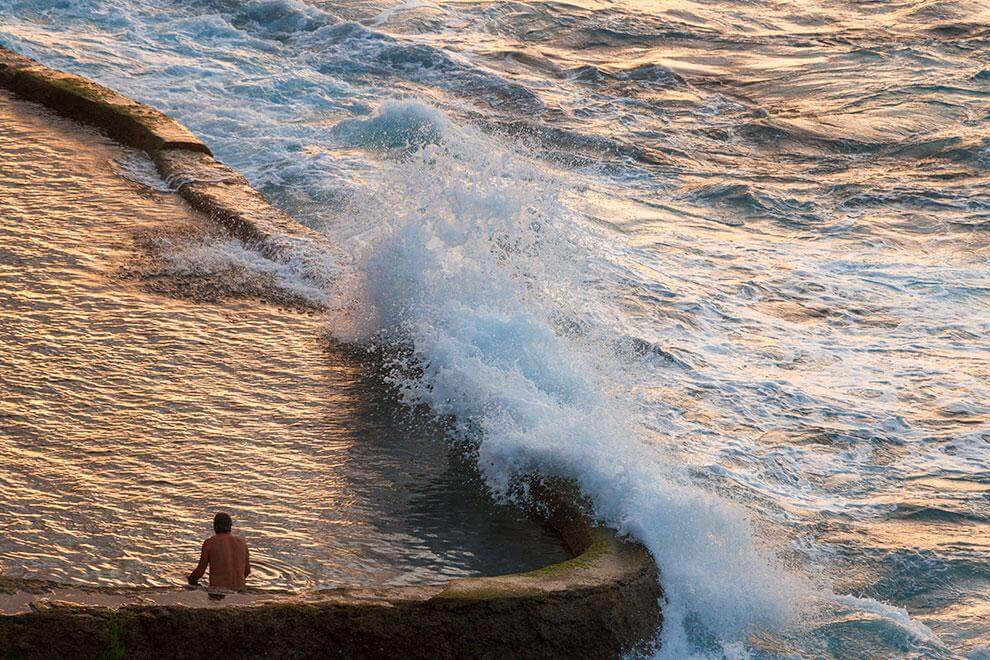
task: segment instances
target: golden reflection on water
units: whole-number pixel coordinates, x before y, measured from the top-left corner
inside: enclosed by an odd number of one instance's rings
[[[435,430],[403,437],[400,412],[356,357],[326,346],[319,316],[282,309],[269,302],[231,298],[227,293],[250,291],[252,275],[235,263],[159,264],[136,245],[179,247],[226,240],[172,194],[155,192],[120,177],[121,162],[138,158],[95,134],[0,95],[0,157],[5,161],[0,179],[0,411],[0,568],[7,574],[102,584],[175,584],[189,569],[216,509],[231,510],[237,529],[251,542],[259,587],[423,582],[490,570],[500,572],[538,565],[564,555],[554,540],[510,510],[489,506],[477,483],[449,457]],[[185,300],[151,291],[175,294],[191,291],[214,301]],[[274,288],[262,278],[253,295],[268,297]]]

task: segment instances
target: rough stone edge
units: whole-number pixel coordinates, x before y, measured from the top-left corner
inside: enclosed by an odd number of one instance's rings
[[[333,256],[340,252],[325,236],[301,225],[286,214],[273,207],[238,173],[215,159],[207,146],[183,125],[157,110],[80,76],[47,67],[0,45],[0,85],[23,97],[77,120],[96,126],[124,145],[145,151],[156,165],[163,179],[194,208],[228,228],[234,235],[261,251],[267,258],[293,263],[302,274],[319,282],[326,282],[333,274]]]
[[[206,657],[350,656],[369,657],[390,653],[411,657],[495,657],[508,653],[524,657],[617,656],[652,639],[661,622],[660,590],[656,565],[643,546],[620,538],[612,529],[593,526],[576,504],[574,488],[559,483],[547,488],[534,479],[530,485],[541,516],[575,556],[570,560],[525,573],[452,580],[445,585],[368,589],[335,589],[308,593],[262,592],[267,598],[253,605],[219,608],[129,603],[117,608],[33,602],[31,612],[0,616],[0,657]],[[148,153],[163,176],[189,204],[272,256],[284,259],[315,258],[312,248],[336,250],[323,236],[304,227],[268,203],[242,176],[214,159],[208,147],[182,125],[158,111],[79,76],[54,70],[0,46],[0,86],[66,115],[101,128],[120,142]],[[0,593],[24,592],[41,594],[72,586],[47,581],[0,578]],[[179,589],[90,589],[101,594],[165,594]]]
[[[123,143],[143,150],[181,149],[209,154],[211,150],[186,128],[157,110],[128,98],[83,77],[44,67],[35,61],[0,46],[0,84],[28,99],[42,104],[79,120],[99,126]]]

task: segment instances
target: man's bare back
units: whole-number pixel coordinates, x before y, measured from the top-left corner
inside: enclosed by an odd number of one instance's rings
[[[199,563],[188,579],[189,583],[195,585],[208,568],[210,588],[244,589],[246,577],[250,574],[250,564],[248,548],[244,540],[230,532],[232,522],[228,514],[217,514],[214,520],[215,535],[206,540],[203,544]]]

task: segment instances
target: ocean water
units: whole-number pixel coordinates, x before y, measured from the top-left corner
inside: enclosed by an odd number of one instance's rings
[[[330,304],[324,327],[340,341],[383,348],[393,361],[380,377],[448,423],[453,445],[471,447],[493,497],[511,496],[520,474],[564,475],[579,481],[599,517],[645,543],[659,563],[666,595],[660,654],[669,657],[986,657],[990,652],[990,27],[990,8],[976,0],[738,2],[734,1],[403,2],[0,0],[0,42],[57,67],[76,71],[155,105],[184,122],[279,205],[341,246],[339,281],[318,294]]]

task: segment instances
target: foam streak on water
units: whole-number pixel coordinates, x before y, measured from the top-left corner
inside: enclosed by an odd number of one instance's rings
[[[989,214],[990,10],[976,0],[869,3],[815,0],[777,4],[739,2],[405,3],[366,1],[306,4],[292,0],[158,2],[1,0],[0,41],[58,67],[81,72],[176,115],[277,203],[342,246],[350,261],[331,299],[330,329],[342,340],[386,343],[397,357],[393,379],[409,399],[455,420],[455,435],[476,444],[482,472],[495,492],[510,492],[514,476],[534,470],[577,478],[602,517],[645,542],[659,561],[668,598],[663,653],[685,655],[979,656],[990,642],[990,350]]]

